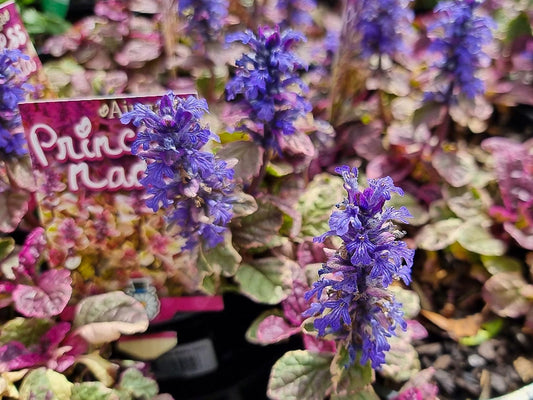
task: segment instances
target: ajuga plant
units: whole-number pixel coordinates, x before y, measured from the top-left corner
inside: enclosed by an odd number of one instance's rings
[[[212,152],[203,151],[202,147],[211,139],[218,140],[218,136],[200,124],[200,119],[208,108],[206,101],[192,96],[180,97],[169,92],[158,101],[153,111],[145,105],[136,104],[133,110],[123,115],[121,122],[126,123],[133,121],[134,125],[140,128],[136,138],[132,145],[132,152],[148,162],[146,173],[141,182],[146,189],[148,196],[146,204],[155,211],[161,208],[167,209],[166,218],[169,224],[178,226],[180,236],[186,240],[185,249],[192,249],[202,238],[207,246],[213,247],[222,241],[226,225],[232,216],[233,169],[224,161],[217,158]]]
[[[311,106],[301,94],[307,87],[300,78],[298,72],[307,69],[307,65],[295,55],[292,49],[295,44],[306,39],[301,33],[289,29],[282,32],[277,25],[275,28],[265,27],[259,27],[257,35],[249,30],[228,35],[226,41],[229,43],[238,41],[249,47],[251,51],[236,61],[235,76],[226,84],[226,100],[235,101],[246,115],[245,119],[240,123],[239,128],[250,135],[255,142],[265,149],[261,171],[258,178],[250,185],[253,191],[264,173],[267,163],[274,153],[281,154],[280,140],[285,135],[290,135],[296,133],[295,120],[311,110]]]
[[[27,151],[24,146],[25,142],[20,115],[18,109],[18,104],[24,100],[26,92],[32,87],[19,80],[20,72],[15,65],[18,60],[30,58],[18,50],[4,49],[0,51],[0,160],[4,160],[8,158],[23,156]]]
[[[366,81],[374,71],[381,72],[400,52],[404,53],[409,49],[404,43],[404,35],[411,30],[411,23],[414,17],[413,11],[409,8],[410,0],[361,0],[347,0],[344,8],[339,48],[333,70],[333,79],[334,85],[331,91],[331,122],[335,125],[339,122],[342,107],[352,108],[347,99],[360,99],[367,90]],[[372,68],[367,68],[370,64]]]
[[[441,73],[435,82],[437,87],[432,91],[426,94],[427,98],[449,105],[459,93],[471,99],[478,95],[483,94],[485,90],[483,81],[476,74],[478,69],[490,60],[486,53],[482,49],[483,45],[491,42],[492,38],[491,28],[495,25],[493,20],[489,17],[476,15],[475,11],[481,5],[483,1],[469,0],[453,0],[440,3],[435,7],[436,21],[428,27],[428,33],[433,38],[428,50],[441,55],[440,59],[432,65]]]
[[[228,0],[201,0],[197,1],[187,0],[183,0],[179,2],[179,12],[187,21],[186,29],[189,35],[195,39],[204,41],[204,43],[212,41],[218,37],[224,25],[228,12]]]
[[[310,13],[312,10],[316,8],[316,0],[278,0],[275,7],[283,14],[283,25],[288,26],[308,25],[312,23],[312,17]]]
[[[340,248],[330,257],[319,272],[319,279],[306,294],[307,300],[315,299],[304,315],[313,318],[313,324],[320,337],[328,336],[337,339],[337,347],[347,349],[349,356],[348,365],[353,364],[357,358],[362,366],[369,362],[374,369],[379,368],[385,361],[385,353],[391,347],[386,339],[394,335],[398,327],[405,330],[406,324],[403,318],[402,307],[388,288],[397,279],[409,284],[414,251],[408,248],[405,242],[399,240],[403,234],[392,221],[406,222],[411,215],[405,207],[398,209],[385,206],[386,201],[390,199],[393,192],[403,195],[403,190],[393,185],[392,178],[368,179],[368,187],[362,190],[358,186],[358,172],[356,168],[350,169],[347,165],[335,169],[344,178],[344,187],[349,195],[337,207],[329,219],[330,230],[314,240],[321,242],[330,236],[338,236],[342,241]]]

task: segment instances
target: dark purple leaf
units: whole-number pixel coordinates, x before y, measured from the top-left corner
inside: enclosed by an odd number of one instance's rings
[[[367,177],[374,179],[382,177],[389,176],[397,183],[400,182],[408,176],[412,172],[413,167],[409,159],[399,156],[395,156],[384,154],[373,158],[368,164],[366,170]]]

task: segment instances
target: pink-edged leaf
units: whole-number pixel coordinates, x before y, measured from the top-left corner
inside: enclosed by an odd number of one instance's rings
[[[522,294],[528,285],[520,273],[514,272],[503,272],[495,275],[486,281],[482,289],[482,295],[484,300],[495,313],[500,316],[505,317],[517,318],[527,313],[531,308],[531,302]]]
[[[29,157],[27,156],[21,158],[17,158],[9,159],[5,161],[6,169],[9,177],[14,183],[17,187],[28,191],[32,192],[36,190],[36,185],[34,175],[33,175],[31,162]]]
[[[257,338],[260,342],[265,343],[276,343],[288,338],[293,335],[300,331],[300,327],[295,327],[291,326],[282,318],[278,316],[274,315],[270,315],[263,320],[259,325],[257,331]]]
[[[303,338],[304,348],[310,352],[319,353],[336,353],[336,345],[335,341],[329,340],[322,340],[318,338],[304,333]]]
[[[32,352],[21,343],[16,341],[12,341],[0,347],[0,372],[4,372],[18,370],[29,367],[39,366],[46,362],[47,357],[45,353],[38,353]]]
[[[306,241],[298,246],[297,251],[297,260],[300,266],[304,267],[309,264],[318,263],[322,263],[328,260],[324,252],[324,243],[317,243],[310,241]]]
[[[533,226],[530,226],[525,229],[519,229],[517,226],[510,222],[505,222],[503,226],[505,230],[509,235],[515,239],[518,244],[522,247],[529,250],[533,250]]]
[[[135,68],[142,67],[147,62],[155,59],[159,57],[161,53],[161,48],[160,44],[152,41],[136,39],[132,39],[125,44],[121,51],[115,54],[114,58],[116,62],[122,66],[125,66],[131,68]]]
[[[29,192],[22,190],[9,187],[2,187],[4,183],[0,182],[0,232],[8,233],[14,231],[28,210],[28,204],[30,196]]]
[[[48,317],[60,314],[67,304],[71,296],[72,292],[70,271],[62,269],[47,270],[39,277],[38,286],[20,285],[13,291],[13,299],[15,304],[15,308],[18,312],[27,317],[36,317],[41,318]]]
[[[533,156],[530,151],[533,147],[533,141],[530,140],[524,143],[520,143],[508,138],[500,137],[494,137],[482,141],[481,148],[492,153],[495,163],[495,170],[502,199],[505,206],[508,210],[513,212],[517,211],[519,203],[528,202],[533,201],[533,176],[530,174],[533,167]]]
[[[48,347],[53,348],[58,346],[65,338],[71,327],[70,323],[66,322],[60,322],[50,328],[46,334],[42,336],[41,342],[46,344]]]
[[[398,395],[392,398],[392,400],[433,400],[437,399],[438,389],[437,385],[431,382],[435,371],[433,367],[419,371],[419,372],[409,379],[409,381],[402,386]]]
[[[293,326],[299,326],[305,318],[301,314],[310,306],[304,297],[305,293],[310,289],[305,281],[306,277],[302,269],[302,276],[295,277],[293,273],[293,289],[289,296],[282,303],[284,315]]]
[[[281,135],[279,138],[279,144],[282,151],[287,154],[296,155],[301,155],[305,157],[310,158],[315,155],[315,148],[311,140],[308,135],[300,131],[296,131],[296,132],[290,135]]]
[[[407,329],[406,332],[412,341],[413,340],[420,340],[425,338],[428,336],[428,332],[424,326],[422,324],[415,320],[408,320],[406,321],[407,325]]]
[[[20,266],[25,274],[31,276],[34,274],[35,268],[45,249],[46,245],[45,232],[41,226],[33,230],[26,238],[23,246],[19,254],[19,260]]]
[[[475,177],[479,169],[473,156],[465,151],[458,150],[456,151],[438,151],[432,155],[432,165],[445,180],[451,185],[455,187],[461,187],[471,182]]]

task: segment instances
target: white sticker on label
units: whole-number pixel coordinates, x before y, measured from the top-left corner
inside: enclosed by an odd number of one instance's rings
[[[218,368],[218,364],[212,341],[208,337],[194,342],[183,344],[178,344],[175,348],[164,354],[155,361],[154,369],[158,379],[175,377],[190,378],[201,376],[211,372]]]

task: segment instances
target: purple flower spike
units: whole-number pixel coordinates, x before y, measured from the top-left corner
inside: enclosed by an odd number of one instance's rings
[[[402,34],[408,30],[414,17],[414,13],[409,7],[410,0],[367,0],[355,1],[351,0],[348,5],[355,13],[353,30],[361,35],[361,42],[362,56],[367,58],[373,55],[386,55],[393,57],[396,53],[401,52],[406,50],[403,41]]]
[[[397,327],[406,328],[401,305],[395,301],[394,296],[387,288],[393,281],[400,279],[408,285],[415,251],[408,248],[404,242],[398,240],[402,235],[392,221],[406,222],[411,215],[405,207],[398,209],[385,206],[385,202],[390,199],[393,192],[403,195],[403,191],[394,185],[390,177],[368,180],[368,188],[360,191],[357,180],[358,170],[343,166],[335,170],[343,177],[348,195],[343,202],[337,205],[338,211],[333,212],[329,220],[330,230],[314,240],[321,242],[327,237],[334,235],[340,237],[343,241],[341,248],[325,263],[319,273],[319,279],[305,296],[308,301],[315,297],[317,301],[312,303],[303,316],[315,316],[314,325],[320,337],[331,333],[347,343],[351,364],[355,361],[356,356],[359,352],[361,365],[370,360],[373,368],[377,368],[385,362],[385,353],[390,347],[386,338],[393,336]]]
[[[445,79],[446,87],[438,92],[434,93],[428,93],[426,97],[438,101],[448,103],[453,99],[454,88],[469,98],[473,98],[477,95],[483,94],[485,90],[483,81],[475,76],[478,69],[484,61],[490,59],[482,50],[482,46],[491,42],[492,38],[492,30],[496,25],[490,17],[475,15],[475,10],[480,6],[481,2],[470,0],[453,0],[440,3],[435,9],[437,21],[428,27],[428,33],[434,37],[428,50],[441,54],[442,58],[433,66],[439,69]]]
[[[188,20],[187,30],[189,34],[200,37],[206,42],[211,41],[217,37],[224,26],[225,20],[228,14],[228,0],[179,0],[179,13]]]
[[[316,8],[316,0],[278,0],[276,4],[276,8],[286,15],[284,21],[288,26],[301,25],[310,25],[313,21],[312,17],[309,13]]]
[[[279,137],[295,133],[294,121],[311,110],[311,105],[299,94],[293,91],[292,87],[297,86],[304,91],[308,89],[298,76],[298,72],[307,69],[307,65],[290,51],[294,44],[305,40],[303,34],[290,30],[280,32],[279,26],[275,28],[263,27],[258,30],[257,36],[249,30],[230,35],[226,39],[227,43],[238,41],[250,47],[251,52],[243,55],[236,63],[237,68],[234,77],[229,81],[226,87],[226,97],[228,101],[235,100],[249,117],[250,124],[242,123],[241,128],[248,132],[254,140],[265,148],[273,148],[280,152]]]
[[[132,146],[132,152],[148,162],[145,176],[140,180],[149,196],[145,204],[156,211],[160,208],[168,208],[167,221],[178,226],[182,237],[186,240],[185,249],[192,249],[201,237],[209,247],[213,247],[222,241],[225,227],[232,217],[233,169],[228,166],[226,162],[218,159],[213,154],[200,149],[211,139],[218,140],[218,136],[200,125],[199,120],[207,110],[206,100],[190,96],[186,98],[179,97],[170,92],[157,103],[154,111],[141,104],[136,104],[133,110],[123,115],[121,119],[123,123],[133,122],[134,126],[141,127]]]
[[[20,80],[19,76],[20,70],[14,65],[21,59],[27,60],[30,58],[18,50],[12,50],[4,49],[0,51],[0,159],[4,159],[14,157],[19,157],[27,153],[27,151],[24,146],[25,142],[20,115],[18,109],[18,104],[24,100],[26,92],[31,90],[31,86],[26,84]]]

